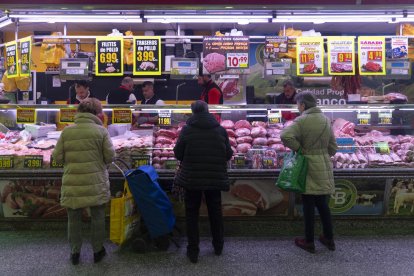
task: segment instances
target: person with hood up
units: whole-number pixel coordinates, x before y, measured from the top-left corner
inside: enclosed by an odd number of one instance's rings
[[[195,263],[198,261],[199,249],[199,228],[198,224],[199,212],[202,196],[204,194],[207,206],[211,232],[213,238],[212,243],[216,255],[221,255],[223,249],[224,239],[224,235],[221,202],[221,191],[229,191],[229,181],[227,171],[227,161],[231,159],[233,152],[231,148],[226,130],[221,126],[213,115],[209,113],[208,106],[204,101],[199,100],[192,103],[191,107],[192,111],[192,116],[187,120],[187,124],[183,128],[174,149],[175,156],[180,162],[180,168],[177,173],[175,183],[185,189],[185,197],[186,229],[188,241],[187,250],[187,255],[191,262]]]

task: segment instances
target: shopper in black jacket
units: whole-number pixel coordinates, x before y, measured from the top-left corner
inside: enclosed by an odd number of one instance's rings
[[[223,227],[221,203],[221,191],[225,191],[229,190],[229,183],[227,171],[227,162],[232,156],[233,152],[230,145],[227,132],[208,111],[208,105],[202,101],[196,101],[191,106],[193,116],[187,120],[187,125],[183,127],[181,133],[174,149],[175,157],[181,161],[180,169],[175,180],[176,184],[185,188],[185,202],[187,234],[188,241],[187,254],[191,262],[195,263],[198,261],[199,247],[199,233],[198,224],[199,210],[201,203],[202,194],[204,194],[208,210],[211,231],[213,239],[212,243],[216,255],[221,255],[223,247]]]

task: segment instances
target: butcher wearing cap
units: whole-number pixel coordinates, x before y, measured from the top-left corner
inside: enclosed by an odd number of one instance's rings
[[[219,86],[213,81],[210,74],[202,74],[201,71],[198,77],[198,84],[204,88],[200,99],[208,104],[223,104],[223,93]]]

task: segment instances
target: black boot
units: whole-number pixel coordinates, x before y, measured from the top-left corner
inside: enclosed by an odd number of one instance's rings
[[[71,256],[71,261],[73,265],[75,265],[79,264],[80,257],[80,253],[72,253]]]
[[[102,247],[102,248],[99,252],[95,253],[94,254],[94,263],[97,263],[101,261],[106,254],[106,251],[104,247]]]

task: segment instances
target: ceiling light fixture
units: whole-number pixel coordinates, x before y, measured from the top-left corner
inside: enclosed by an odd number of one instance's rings
[[[382,14],[340,14],[334,15],[330,14],[322,15],[318,14],[312,15],[296,15],[277,15],[277,17],[272,19],[272,23],[312,23],[316,24],[342,22],[346,23],[359,22],[388,22],[393,20],[397,20],[404,16],[401,14],[386,14],[388,15]]]
[[[0,29],[9,25],[13,23],[14,22],[10,19],[6,17],[5,17],[1,18],[0,19]],[[1,19],[4,19],[5,18],[6,19],[1,21]]]
[[[52,22],[54,23],[59,22],[64,23],[68,22],[81,23],[142,23],[142,19],[140,16],[132,15],[9,15],[13,18],[18,18],[20,22],[48,22],[48,23]]]
[[[236,16],[230,16],[208,15],[204,16],[186,15],[181,16],[177,15],[171,16],[147,15],[149,16],[144,16],[148,23],[236,23],[241,25],[245,25],[251,23],[268,23],[271,18],[271,15],[265,16],[242,16],[244,15]]]

